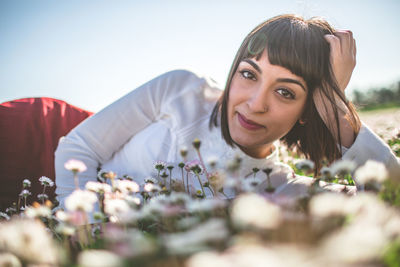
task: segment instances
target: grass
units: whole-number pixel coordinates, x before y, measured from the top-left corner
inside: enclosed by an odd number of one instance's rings
[[[388,103],[378,104],[374,104],[366,106],[362,106],[358,107],[358,110],[361,112],[377,111],[381,110],[396,109],[396,110],[400,108],[400,103],[396,102],[390,102]]]

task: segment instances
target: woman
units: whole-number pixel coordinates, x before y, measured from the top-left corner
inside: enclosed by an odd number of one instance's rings
[[[237,54],[230,71],[224,93],[211,80],[183,70],[173,71],[160,76],[141,86],[86,120],[60,140],[55,156],[57,193],[62,207],[64,199],[75,189],[72,174],[64,168],[64,163],[71,158],[83,161],[87,166],[87,170],[80,174],[80,187],[83,188],[87,181],[96,180],[98,168],[115,171],[119,176],[129,175],[139,182],[151,175],[156,176],[157,172],[152,163],[161,160],[177,165],[182,159],[179,152],[183,146],[190,146],[194,138],[202,140],[201,152],[204,159],[214,156],[218,158],[220,166],[238,155],[242,160],[238,176],[243,177],[251,173],[252,168],[273,169],[269,175],[276,194],[300,195],[306,192],[304,184],[310,184],[311,179],[296,177],[290,167],[278,162],[278,148],[280,139],[290,147],[296,146],[307,157],[315,162],[315,174],[320,170],[322,158],[331,162],[339,158],[350,159],[361,165],[369,158],[384,162],[390,170],[399,170],[399,163],[388,147],[366,127],[361,124],[353,107],[344,97],[344,90],[348,83],[355,64],[356,46],[350,31],[334,32],[327,22],[320,19],[305,20],[297,16],[283,15],[271,19],[258,26],[246,37]],[[195,150],[189,150],[187,160],[198,158]],[[225,196],[234,197],[234,190],[226,190]],[[192,185],[199,189],[200,184],[193,180]]]

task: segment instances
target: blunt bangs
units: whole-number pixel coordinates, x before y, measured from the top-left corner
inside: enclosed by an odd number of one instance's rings
[[[326,56],[329,52],[329,44],[324,39],[323,35],[333,32],[333,28],[317,19],[311,19],[311,23],[286,18],[278,20],[271,21],[253,32],[248,42],[246,50],[240,60],[247,58],[254,58],[259,59],[266,48],[269,60],[272,65],[278,65],[290,70],[294,74],[303,78],[307,84],[308,89],[321,85],[321,78],[330,72],[328,59]],[[317,28],[312,23],[318,24]]]

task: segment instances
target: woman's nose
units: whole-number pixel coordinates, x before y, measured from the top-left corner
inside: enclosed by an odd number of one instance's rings
[[[268,111],[269,107],[266,94],[263,90],[257,90],[254,94],[250,95],[248,100],[247,103],[248,106],[251,111],[255,113],[263,113]]]

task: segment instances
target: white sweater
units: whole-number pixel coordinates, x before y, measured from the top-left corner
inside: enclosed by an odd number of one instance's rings
[[[89,181],[95,181],[97,176],[97,168],[116,172],[119,176],[126,175],[132,176],[139,183],[143,182],[145,177],[157,176],[157,171],[153,168],[154,161],[161,160],[175,165],[173,177],[181,177],[177,165],[182,159],[179,152],[181,148],[185,146],[189,149],[188,160],[197,159],[197,155],[191,144],[196,137],[203,141],[200,150],[205,161],[211,157],[217,157],[219,166],[223,168],[226,163],[237,155],[242,158],[240,178],[250,173],[253,167],[261,169],[272,166],[273,170],[271,178],[273,186],[277,188],[275,194],[299,196],[307,192],[306,187],[312,180],[304,177],[295,177],[292,169],[288,166],[279,162],[277,149],[265,159],[257,159],[249,157],[239,149],[228,146],[222,138],[220,128],[214,128],[210,131],[208,125],[211,112],[222,91],[212,80],[184,70],[176,70],[164,74],[152,80],[129,93],[84,121],[75,128],[66,136],[61,138],[55,154],[56,192],[62,208],[65,199],[75,188],[72,173],[64,168],[64,163],[71,158],[83,161],[87,165],[87,170],[79,175],[79,182],[81,189]],[[353,145],[344,153],[343,158],[354,160],[359,166],[369,159],[373,159],[383,162],[390,168],[399,169],[399,161],[383,141],[363,125]],[[198,182],[192,179],[193,186],[199,188]],[[234,197],[234,192],[227,192],[228,197]],[[342,187],[333,185],[333,189],[342,189]],[[279,142],[275,142],[275,147],[279,147]]]

